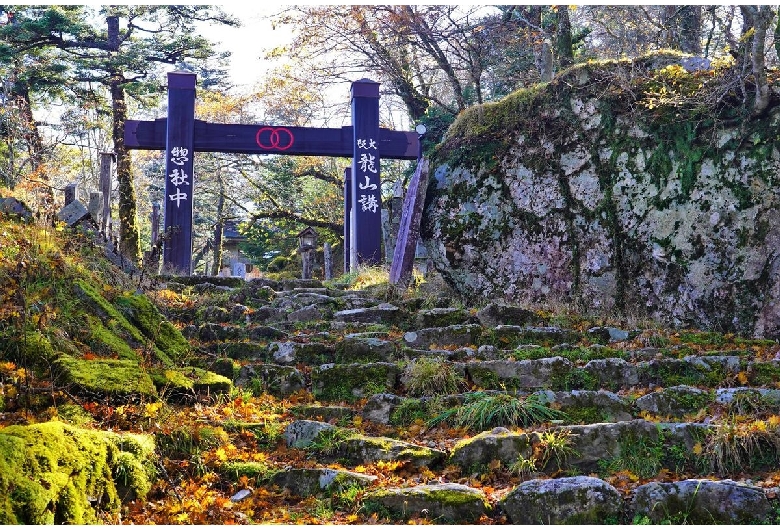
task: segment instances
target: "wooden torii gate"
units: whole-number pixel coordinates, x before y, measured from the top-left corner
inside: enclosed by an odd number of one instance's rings
[[[127,120],[125,127],[125,145],[127,149],[161,150],[166,151],[166,176],[164,226],[167,236],[163,244],[163,264],[166,269],[189,275],[192,271],[192,241],[193,195],[195,191],[193,160],[194,152],[214,152],[352,157],[352,167],[345,174],[345,229],[344,233],[345,267],[354,270],[358,264],[378,264],[381,260],[381,195],[380,162],[382,158],[416,160],[421,150],[417,133],[390,130],[379,127],[379,84],[366,78],[353,82],[351,88],[352,125],[338,129],[235,124],[216,124],[194,119],[196,75],[192,72],[168,72],[168,117],[152,121]]]

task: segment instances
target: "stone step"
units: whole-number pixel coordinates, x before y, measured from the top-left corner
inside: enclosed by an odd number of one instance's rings
[[[767,522],[772,506],[766,491],[728,480],[691,479],[674,482],[650,482],[635,488],[626,500],[618,490],[603,480],[591,477],[578,476],[564,478],[531,480],[521,483],[498,503],[511,524],[661,524],[753,524]]]
[[[236,383],[243,386],[261,373],[261,378],[274,377],[278,366],[311,366],[310,390],[318,399],[354,401],[377,393],[386,392],[413,397],[426,393],[445,394],[470,388],[531,392],[539,390],[568,391],[574,390],[623,392],[660,387],[668,389],[665,394],[640,397],[638,410],[660,415],[677,416],[695,412],[713,401],[713,397],[698,388],[725,389],[740,383],[747,387],[773,387],[780,378],[780,361],[756,361],[744,356],[689,356],[682,359],[666,358],[632,362],[619,358],[595,359],[581,365],[561,356],[522,360],[506,359],[484,360],[491,352],[461,348],[450,351],[423,351],[399,349],[396,342],[379,338],[383,334],[350,334],[334,346],[329,333],[289,337],[287,341],[273,341],[266,343],[230,341],[213,348],[214,353],[243,361]],[[260,368],[264,364],[275,365],[268,369]],[[773,400],[771,394],[761,399]]]
[[[363,498],[363,511],[367,513],[375,512],[377,506],[394,519],[405,521],[414,517],[424,516],[437,524],[468,523],[477,523],[482,515],[490,514],[493,510],[485,495],[481,490],[456,483],[431,483],[412,487],[392,488],[384,488],[368,491]]]
[[[349,465],[360,465],[378,462],[402,461],[408,462],[417,467],[436,467],[447,457],[445,452],[435,449],[387,437],[367,436],[350,429],[339,428],[327,423],[309,420],[295,420],[285,428],[284,437],[289,447],[307,450],[320,461],[329,462],[338,462]]]

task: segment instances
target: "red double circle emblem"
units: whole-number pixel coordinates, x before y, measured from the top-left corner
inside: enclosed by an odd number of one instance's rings
[[[269,150],[273,149],[283,151],[288,149],[294,144],[294,136],[289,129],[282,127],[275,128],[273,127],[261,127],[256,134],[256,143],[260,148]]]

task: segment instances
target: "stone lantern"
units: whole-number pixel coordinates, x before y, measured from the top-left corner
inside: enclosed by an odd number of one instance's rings
[[[299,244],[299,252],[301,253],[302,261],[302,279],[311,279],[314,257],[318,236],[317,232],[312,227],[308,227],[298,234]]]

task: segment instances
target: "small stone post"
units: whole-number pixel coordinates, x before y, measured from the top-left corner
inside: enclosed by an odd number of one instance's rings
[[[65,186],[64,191],[64,204],[66,207],[78,199],[78,195],[77,184],[76,182],[71,182]]]
[[[153,204],[152,208],[151,219],[151,244],[153,248],[156,245],[159,238],[160,220],[160,216],[161,206],[159,202]]]
[[[100,221],[100,217],[102,202],[102,193],[98,191],[90,192],[90,197],[89,202],[87,208],[91,217],[95,222],[96,226]]]
[[[331,246],[329,242],[325,242],[323,251],[324,253],[324,279],[328,280],[332,279],[333,275],[333,266],[332,251]]]
[[[301,250],[302,258],[302,280],[311,279],[312,271],[312,250]]]

